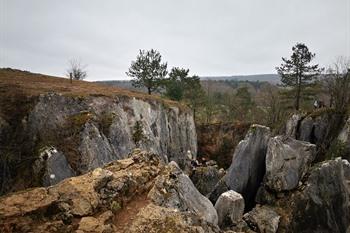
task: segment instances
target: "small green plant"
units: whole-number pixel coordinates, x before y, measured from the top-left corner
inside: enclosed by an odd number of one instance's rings
[[[121,208],[121,204],[120,206],[119,202],[115,201],[112,201],[110,204],[110,209],[114,214],[118,212]]]
[[[75,135],[79,133],[84,125],[89,121],[92,119],[92,115],[90,112],[86,111],[82,111],[82,112],[67,117],[66,125],[66,129],[70,132],[71,132],[71,135]]]
[[[136,147],[140,147],[140,144],[147,141],[147,138],[143,131],[143,126],[142,121],[138,120],[140,121],[136,121],[134,126],[133,129],[133,133],[132,138],[136,146]]]
[[[112,112],[103,112],[100,119],[100,123],[101,129],[104,134],[104,135],[108,136],[109,135],[109,131],[110,127],[112,124],[116,116],[116,113]]]

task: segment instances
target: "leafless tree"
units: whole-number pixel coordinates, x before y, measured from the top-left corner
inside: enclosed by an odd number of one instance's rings
[[[348,106],[349,106],[350,102],[350,62],[349,58],[339,57],[333,65],[329,67],[323,79],[325,88],[330,97],[330,106],[334,108],[339,111],[345,111]]]
[[[69,67],[67,70],[67,76],[70,78],[71,84],[73,79],[76,80],[82,80],[86,78],[87,76],[86,65],[83,65],[80,60],[75,59],[71,59],[69,62]]]

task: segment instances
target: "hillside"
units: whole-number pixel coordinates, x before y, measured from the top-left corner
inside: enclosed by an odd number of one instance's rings
[[[117,96],[134,97],[140,99],[161,101],[171,105],[175,105],[180,106],[178,102],[162,99],[155,95],[150,96],[141,92],[133,91],[126,89],[110,86],[92,82],[73,80],[72,85],[67,78],[57,77],[42,74],[32,73],[31,72],[8,68],[0,68],[0,100],[2,103],[16,96],[21,95],[29,97],[33,97],[52,92],[57,92],[64,95],[71,96],[100,96],[113,97]],[[0,112],[4,109],[0,105]]]
[[[149,151],[158,153],[164,161],[175,160],[181,165],[183,158],[188,150],[197,153],[197,145],[195,129],[192,113],[188,108],[176,102],[161,99],[160,97],[82,81],[75,81],[71,84],[67,79],[9,69],[0,69],[0,155],[0,171],[0,194],[36,186],[47,186],[58,182],[65,178],[85,173],[95,168],[114,160],[124,158],[137,146]],[[50,179],[50,174],[56,174],[54,179]]]
[[[255,81],[264,82],[268,82],[272,84],[275,84],[280,83],[280,79],[279,75],[275,74],[258,74],[254,75],[242,75],[222,76],[200,76],[201,80],[218,80],[216,81],[223,80],[231,80],[244,81],[257,82]]]

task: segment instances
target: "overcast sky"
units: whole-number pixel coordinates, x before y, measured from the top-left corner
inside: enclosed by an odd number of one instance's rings
[[[325,66],[334,61],[337,56],[350,56],[350,0],[116,0],[112,1],[64,0],[0,0],[0,67],[10,67],[59,76],[64,76],[70,58],[77,58],[87,65],[89,80],[126,79],[125,73],[140,49],[158,49],[169,67],[177,66],[191,69],[191,73],[203,76],[214,75],[227,75],[275,73],[274,67],[280,64],[282,56],[289,56],[293,45],[298,42],[305,42],[316,55],[315,62]]]

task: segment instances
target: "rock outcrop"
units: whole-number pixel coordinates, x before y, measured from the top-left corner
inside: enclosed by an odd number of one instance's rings
[[[234,153],[231,166],[228,170],[227,174],[223,177],[223,181],[219,182],[210,196],[210,200],[215,203],[220,194],[228,190],[233,190],[241,194],[244,198],[247,208],[251,207],[254,201],[255,195],[263,179],[265,172],[265,162],[267,146],[270,136],[270,130],[268,127],[257,125],[252,125],[247,134],[244,140],[239,143]]]
[[[76,175],[67,161],[65,156],[54,147],[50,147],[43,150],[40,154],[38,158],[35,162],[33,167],[34,173],[37,177],[42,176],[42,181],[44,186],[50,186],[56,184],[61,181],[65,179]]]
[[[122,159],[136,147],[134,133],[142,134],[140,148],[156,153],[166,162],[174,160],[183,168],[185,164],[185,158],[188,151],[196,157],[197,151],[197,142],[195,126],[192,114],[186,107],[164,102],[150,98],[137,98],[130,96],[102,96],[90,96],[65,95],[57,93],[41,94],[28,105],[27,113],[25,113],[23,119],[17,119],[18,129],[9,132],[14,137],[8,137],[14,149],[9,153],[20,154],[23,158],[16,157],[19,161],[26,160],[26,167],[33,167],[30,162],[39,157],[41,151],[49,147],[54,147],[59,151],[61,160],[52,159],[49,163],[53,167],[62,167],[60,161],[68,161],[67,171],[61,170],[65,174],[83,174],[117,159]],[[31,182],[22,182],[22,176],[16,173],[25,173],[20,170],[13,168],[8,176],[13,178],[0,181],[13,189],[4,190],[4,193],[20,189],[18,183],[26,183],[26,187],[50,184],[45,177],[41,180],[41,176],[33,177]],[[141,127],[137,133],[135,126],[138,122]],[[27,170],[26,174],[34,174],[33,170]],[[0,144],[8,142],[1,140]],[[5,127],[0,126],[1,130]],[[28,156],[32,159],[27,160]],[[68,168],[72,169],[72,173]]]
[[[344,158],[345,158],[350,161],[350,117],[349,117],[346,122],[343,128],[339,134],[337,138],[340,142],[344,144],[345,148],[345,153]]]
[[[315,144],[317,147],[317,151],[318,157],[315,159],[318,161],[323,161],[325,158],[325,153],[334,139],[336,139],[340,132],[344,122],[344,115],[336,112],[331,109],[325,108],[313,112],[309,114],[296,113],[287,121],[286,128],[286,135],[301,141],[306,141]]]
[[[275,211],[281,216],[281,220],[278,232],[293,232],[310,233],[315,232],[335,233],[346,232],[350,224],[350,210],[349,191],[346,184],[346,180],[344,173],[343,161],[339,157],[338,159],[326,161],[315,165],[311,170],[306,182],[294,192],[286,193],[277,196],[270,204],[274,206]]]
[[[68,178],[53,186],[46,188],[40,187],[10,194],[0,197],[0,232],[19,232],[23,233],[30,232],[75,232],[79,233],[126,232],[133,233],[156,232],[202,232],[223,233],[218,227],[216,210],[209,201],[197,191],[191,181],[180,169],[174,161],[167,165],[163,164],[159,156],[141,151],[136,149],[130,158],[112,162],[102,168],[98,168],[84,175]]]
[[[133,98],[125,98],[117,97],[113,98],[103,97],[87,97],[83,98],[69,97],[57,94],[50,94],[48,95],[41,95],[33,110],[29,113],[28,126],[32,137],[45,144],[47,138],[55,137],[57,133],[63,130],[71,130],[71,140],[76,139],[76,143],[78,147],[78,152],[81,156],[78,171],[83,173],[116,159],[122,159],[124,155],[128,154],[135,146],[133,139],[133,128],[138,120],[142,123],[142,130],[147,140],[141,142],[141,148],[146,149],[162,156],[165,162],[173,160],[181,163],[188,149],[193,154],[197,154],[196,137],[195,127],[192,116],[188,111],[182,111],[176,107],[166,107],[156,102],[150,102]],[[66,126],[70,128],[63,128]]]
[[[154,187],[151,190],[148,195],[149,199],[153,201],[157,205],[169,208],[173,208],[183,212],[187,211],[192,212],[206,220],[206,221],[215,225],[218,223],[218,218],[217,213],[214,207],[210,201],[197,190],[188,176],[184,174],[175,162],[171,162],[167,167],[167,169],[156,179]]]
[[[180,212],[176,209],[160,207],[153,204],[150,204],[144,208],[134,217],[135,219],[131,224],[124,232],[127,233],[144,233],[148,232],[161,233],[196,233],[200,232],[211,233],[221,233],[222,231],[216,226],[209,223],[198,217],[192,213],[186,212],[187,213]]]
[[[205,196],[209,195],[214,189],[216,185],[219,181],[224,175],[225,174],[224,170],[220,170],[215,166],[205,166],[203,167],[197,167],[192,173],[190,177],[195,186],[198,190],[199,192]]]
[[[280,216],[271,208],[267,206],[256,206],[253,210],[247,213],[243,216],[244,221],[247,223],[250,228],[256,232],[272,233],[276,233],[277,232],[280,220]]]
[[[276,136],[269,140],[266,158],[266,167],[265,182],[269,188],[275,191],[279,192],[284,191],[291,190],[297,187],[300,181],[306,173],[311,165],[316,156],[316,146],[310,143],[296,140],[290,137],[286,136]]]
[[[218,216],[218,225],[222,228],[228,227],[234,225],[236,225],[241,219],[243,215],[244,209],[244,200],[242,196],[238,193],[232,190],[230,190],[220,195],[220,196],[215,205],[215,208],[217,212]]]

